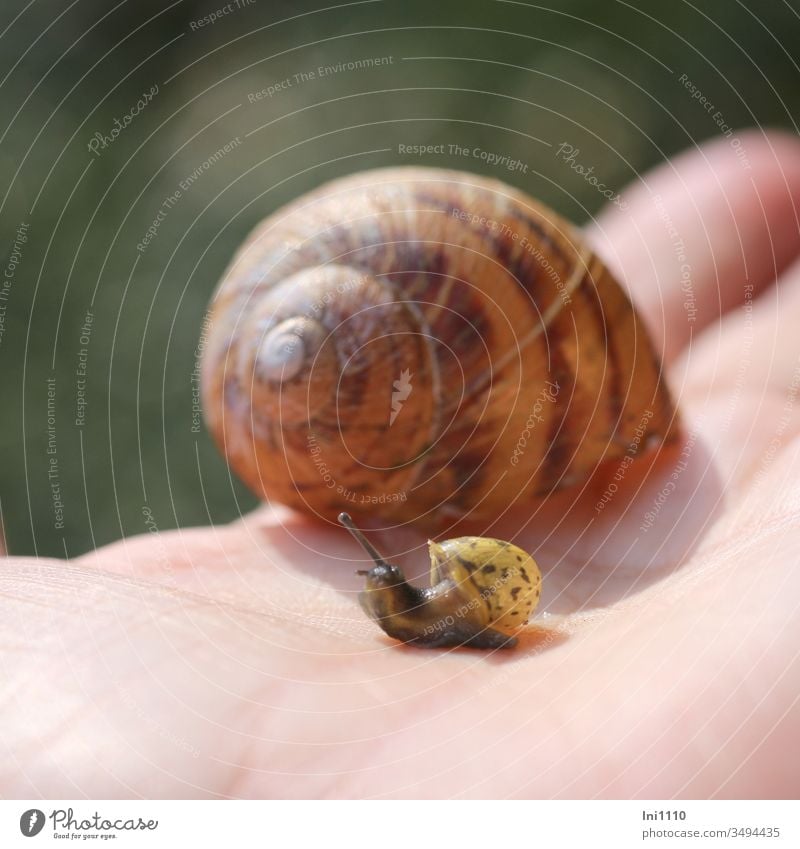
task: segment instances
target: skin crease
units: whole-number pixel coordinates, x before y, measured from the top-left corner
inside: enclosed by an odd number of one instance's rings
[[[230,525],[134,537],[68,562],[8,557],[0,573],[0,663],[4,684],[0,706],[0,795],[7,797],[634,797],[638,798],[795,797],[800,784],[797,745],[800,734],[800,403],[786,392],[799,363],[800,239],[795,208],[800,197],[800,143],[779,133],[739,133],[751,169],[745,169],[726,139],[715,141],[673,159],[622,192],[629,209],[609,208],[588,228],[588,235],[628,288],[665,358],[690,442],[628,467],[614,496],[597,512],[606,484],[602,479],[481,528],[448,528],[439,538],[470,532],[506,538],[533,552],[544,574],[539,624],[524,632],[513,652],[418,651],[392,643],[360,612],[356,601],[366,557],[346,533],[267,506]],[[406,529],[371,534],[379,548],[415,576],[426,572],[425,539]],[[691,263],[696,321],[688,323],[674,244],[650,197],[659,193]],[[640,530],[643,520],[678,467],[677,481],[649,529]],[[742,310],[746,280],[754,286],[752,310]]]

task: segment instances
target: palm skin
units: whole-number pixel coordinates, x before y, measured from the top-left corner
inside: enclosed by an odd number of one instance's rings
[[[0,795],[18,797],[639,797],[792,797],[800,786],[796,749],[800,728],[800,464],[798,432],[800,268],[791,266],[800,249],[795,203],[800,196],[800,142],[780,135],[752,133],[740,136],[751,166],[747,171],[725,140],[706,145],[666,164],[623,193],[629,209],[612,208],[590,227],[589,236],[629,289],[663,354],[685,427],[684,443],[637,461],[625,471],[616,494],[598,511],[608,481],[602,477],[482,528],[447,528],[449,537],[468,530],[510,539],[535,554],[544,574],[542,616],[512,651],[416,650],[388,640],[356,605],[365,558],[345,531],[267,506],[229,526],[175,531],[129,539],[68,562],[7,557],[2,569],[2,666],[6,683],[0,716]],[[414,576],[427,571],[423,537],[407,531],[371,535],[376,544]],[[691,268],[693,323],[680,285],[675,232]]]

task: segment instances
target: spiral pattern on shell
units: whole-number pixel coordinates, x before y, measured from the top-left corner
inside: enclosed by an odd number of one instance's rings
[[[357,517],[377,514],[388,520],[430,522],[440,516],[494,517],[511,505],[585,479],[601,463],[670,436],[675,427],[674,410],[648,336],[623,290],[573,227],[555,213],[500,182],[464,173],[422,167],[373,170],[331,182],[273,214],[257,227],[235,257],[214,298],[211,330],[203,364],[204,409],[210,429],[235,472],[261,497],[332,519],[343,509]],[[644,421],[647,438],[635,439]]]

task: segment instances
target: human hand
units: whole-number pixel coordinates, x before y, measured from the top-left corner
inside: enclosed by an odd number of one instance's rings
[[[686,430],[683,443],[635,461],[600,510],[608,479],[601,478],[481,530],[532,550],[544,572],[541,622],[523,632],[516,650],[489,653],[465,649],[424,651],[395,644],[360,612],[354,596],[364,582],[352,573],[364,558],[347,533],[268,506],[228,526],[145,534],[66,562],[16,557],[0,560],[2,663],[6,684],[0,722],[6,752],[0,767],[0,793],[7,797],[507,797],[788,797],[797,793],[800,769],[790,753],[800,734],[800,610],[800,439],[797,394],[800,384],[800,266],[790,264],[800,253],[796,203],[800,196],[800,142],[785,136],[754,133],[740,135],[752,169],[747,171],[726,141],[713,142],[666,164],[623,193],[628,209],[610,208],[589,229],[589,236],[629,289],[663,354]],[[412,573],[426,570],[422,538],[409,530],[372,536],[380,548]],[[691,269],[691,290],[680,290],[682,265]]]

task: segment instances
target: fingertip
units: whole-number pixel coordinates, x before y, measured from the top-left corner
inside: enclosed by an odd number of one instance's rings
[[[744,300],[747,285],[753,294],[771,283],[800,253],[800,228],[797,217],[800,206],[800,138],[780,130],[748,129],[696,146],[643,175],[619,194],[626,205],[608,206],[587,230],[587,235],[626,288],[640,310],[664,358],[671,361],[695,333]]]

